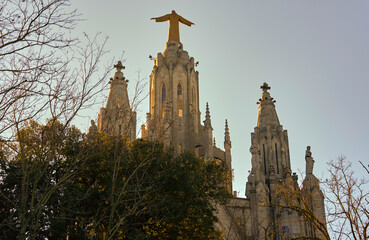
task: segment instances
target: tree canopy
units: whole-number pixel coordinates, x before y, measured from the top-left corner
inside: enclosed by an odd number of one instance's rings
[[[42,238],[57,239],[127,239],[218,239],[222,234],[213,227],[217,219],[214,214],[216,203],[225,203],[229,196],[225,186],[227,171],[224,165],[211,160],[198,159],[190,151],[179,155],[159,143],[140,139],[132,141],[120,136],[111,136],[101,133],[91,134],[87,136],[74,127],[67,127],[56,121],[50,121],[44,126],[32,121],[20,131],[11,149],[1,146],[0,216],[0,232],[2,236],[36,239]]]

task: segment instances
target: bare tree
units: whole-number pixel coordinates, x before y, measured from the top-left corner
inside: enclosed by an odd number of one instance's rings
[[[40,227],[41,222],[50,220],[44,218],[47,207],[54,194],[65,186],[77,173],[79,162],[75,161],[62,171],[56,167],[67,160],[56,150],[58,145],[66,143],[65,139],[70,130],[69,125],[81,110],[88,108],[93,104],[97,94],[107,86],[106,78],[111,70],[112,63],[100,69],[102,59],[106,53],[105,46],[107,39],[99,34],[91,38],[85,34],[81,40],[73,36],[72,31],[80,19],[80,15],[77,11],[70,8],[70,0],[49,0],[37,1],[15,0],[3,0],[0,4],[0,138],[2,156],[6,155],[7,159],[2,159],[0,171],[1,175],[0,180],[2,184],[6,173],[15,167],[12,161],[18,161],[20,184],[15,188],[21,192],[16,199],[11,199],[5,188],[0,191],[0,197],[2,202],[12,206],[11,211],[7,213],[8,219],[18,221],[13,225],[5,221],[0,228],[5,229],[16,225],[15,233],[22,238],[36,239],[38,232],[48,230]],[[45,127],[38,126],[35,121],[47,123]],[[77,138],[82,136],[77,133],[72,135]],[[38,151],[30,152],[33,147]]]
[[[314,191],[310,192],[305,188],[299,189],[300,188],[283,191],[279,191],[279,198],[283,201],[275,206],[277,207],[295,211],[303,216],[307,228],[316,229],[316,235],[314,239],[354,239],[361,240],[368,239],[369,217],[369,194],[368,187],[369,181],[366,175],[361,178],[357,177],[352,169],[352,164],[342,156],[335,160],[328,162],[328,166],[329,178],[322,183],[322,188],[325,198],[325,202],[327,222],[314,210],[321,207],[315,199]]]
[[[336,160],[328,162],[330,176],[325,183],[326,189],[326,197],[328,213],[328,225],[330,230],[334,235],[336,239],[352,239],[363,240],[368,239],[369,215],[369,189],[368,184],[369,182],[367,177],[358,178],[352,168],[351,162],[347,161],[345,157],[341,156]]]
[[[20,0],[5,0],[0,3],[0,78],[1,82],[0,89],[0,138],[5,139],[13,139],[17,127],[29,119],[62,118],[66,125],[76,116],[77,112],[88,105],[96,94],[103,88],[103,81],[106,77],[111,67],[99,72],[98,65],[105,53],[104,47],[106,40],[98,35],[90,39],[86,34],[83,47],[79,38],[73,37],[71,32],[80,20],[80,14],[75,10],[70,10],[70,2],[65,0],[28,1]]]
[[[302,188],[290,186],[288,187],[282,186],[277,187],[277,193],[276,201],[271,205],[276,207],[277,211],[281,213],[287,211],[289,215],[294,213],[296,217],[289,221],[291,225],[297,225],[302,224],[301,227],[305,228],[306,231],[299,236],[289,237],[291,236],[284,236],[284,234],[279,234],[283,237],[290,239],[323,239],[327,240],[331,239],[326,225],[325,216],[321,216],[317,210],[324,207],[322,200],[316,199],[318,191],[314,192],[309,191],[310,186],[303,186]],[[318,186],[316,185],[311,188],[315,188]]]

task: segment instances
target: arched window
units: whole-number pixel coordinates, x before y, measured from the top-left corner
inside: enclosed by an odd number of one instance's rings
[[[162,86],[162,117],[163,119],[165,115],[166,101],[166,88],[164,83]]]
[[[166,88],[164,83],[162,86],[162,104],[164,104],[166,100]]]
[[[182,151],[182,145],[180,143],[178,146],[178,151],[181,155]]]
[[[182,117],[183,115],[183,100],[182,87],[180,83],[179,83],[177,87],[177,91],[178,107],[178,117]]]

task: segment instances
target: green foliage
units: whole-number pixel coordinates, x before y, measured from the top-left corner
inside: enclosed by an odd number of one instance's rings
[[[213,227],[217,220],[214,214],[215,203],[225,203],[229,196],[225,186],[227,175],[226,166],[213,161],[200,159],[188,152],[178,155],[172,150],[159,143],[140,139],[131,141],[123,137],[111,136],[101,133],[85,136],[73,127],[65,127],[56,121],[50,121],[45,127],[32,122],[18,133],[16,142],[11,147],[2,145],[0,149],[1,178],[0,187],[0,215],[4,217],[0,221],[0,235],[12,238],[16,236],[32,239],[46,238],[55,239],[127,239],[220,239],[220,232]]]
[[[39,125],[35,122],[31,121],[23,129],[19,130],[16,136],[16,143],[1,143],[0,164],[1,168],[0,201],[0,235],[11,238],[17,236],[21,239],[29,238],[32,239],[47,235],[54,221],[54,217],[58,217],[58,208],[59,196],[63,194],[63,188],[72,181],[75,174],[74,170],[78,162],[75,157],[78,153],[78,149],[82,139],[82,135],[79,130],[73,127],[67,128],[56,121],[49,121],[46,126]]]

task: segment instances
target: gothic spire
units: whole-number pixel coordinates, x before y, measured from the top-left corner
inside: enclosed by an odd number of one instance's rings
[[[128,136],[132,139],[136,139],[136,112],[132,111],[129,100],[128,96],[127,85],[128,80],[124,76],[122,69],[126,69],[119,60],[118,63],[112,66],[117,69],[112,79],[111,77],[109,82],[110,86],[110,89],[105,109],[101,107],[98,119],[98,131],[105,132],[115,135],[124,135]]]
[[[231,143],[230,138],[229,130],[228,126],[228,122],[226,118],[225,123],[225,131],[224,135],[225,133],[224,142],[227,143]]]
[[[209,127],[210,126],[211,128],[211,123],[210,114],[208,102],[206,104],[206,113],[205,117],[204,124],[205,127]]]
[[[123,66],[121,61],[117,61],[119,62],[113,66],[116,68],[116,71],[113,78],[110,78],[109,85],[110,83],[110,90],[106,107],[108,109],[118,109],[123,107],[125,109],[129,109],[130,104],[129,103],[127,88],[127,84],[128,80],[127,81],[121,69],[125,69],[125,66]]]
[[[263,90],[261,97],[257,103],[259,106],[258,118],[257,123],[257,127],[261,128],[269,126],[272,128],[274,128],[280,125],[278,117],[275,108],[275,104],[273,103],[277,102],[271,97],[269,92],[267,91],[271,89],[271,88],[268,84],[264,82],[264,84],[259,87]]]

